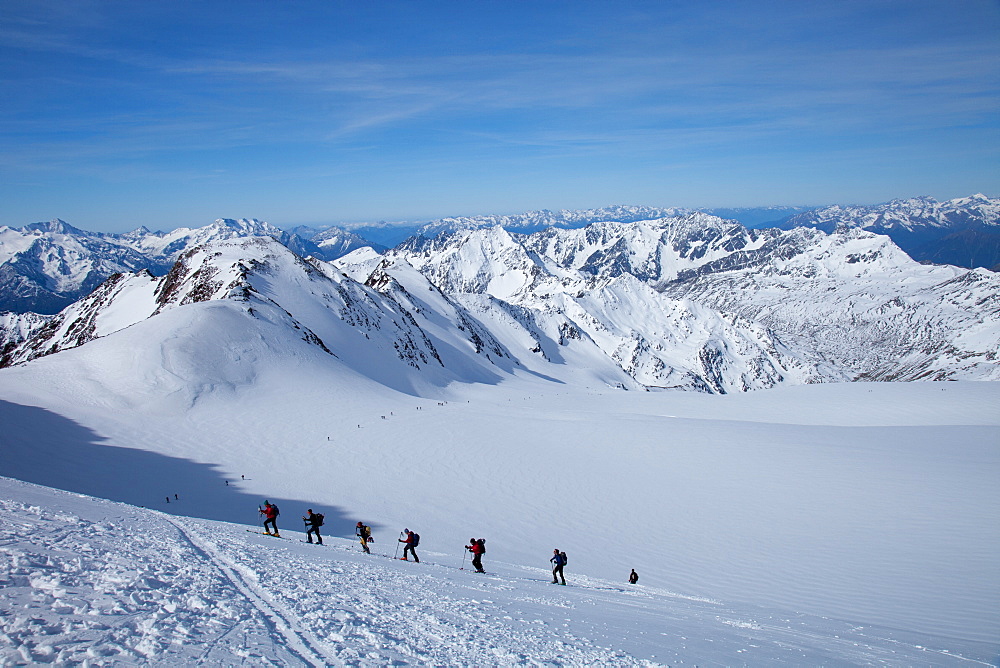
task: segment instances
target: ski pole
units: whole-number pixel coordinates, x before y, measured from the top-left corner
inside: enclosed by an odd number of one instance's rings
[[[459,570],[464,570],[464,563],[465,563],[468,551],[467,549],[463,549],[463,561],[462,566]]]
[[[398,540],[397,543],[394,555],[394,559],[398,558],[399,542]],[[400,532],[399,537],[402,538],[404,532]]]

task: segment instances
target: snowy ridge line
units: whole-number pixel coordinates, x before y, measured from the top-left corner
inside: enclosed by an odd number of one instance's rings
[[[295,629],[289,619],[290,615],[287,610],[282,611],[266,591],[254,585],[241,574],[241,569],[226,558],[208,541],[197,535],[173,517],[164,513],[164,518],[173,525],[195,550],[199,552],[220,571],[261,615],[266,624],[286,641],[286,649],[310,665],[320,667],[331,665],[331,659],[315,647],[318,643],[303,629]]]
[[[529,235],[512,234],[498,227],[412,240],[381,256],[368,248],[331,263],[301,257],[269,236],[220,240],[185,252],[162,279],[147,273],[117,274],[52,318],[0,316],[0,367],[14,366],[114,337],[121,349],[130,335],[146,342],[161,339],[180,369],[213,366],[223,378],[191,380],[200,387],[252,383],[263,357],[307,355],[299,341],[324,353],[320,366],[339,369],[342,364],[377,382],[410,393],[420,387],[482,382],[489,384],[526,373],[575,385],[596,382],[611,388],[731,393],[818,382],[1000,379],[995,346],[1000,337],[1000,276],[987,271],[917,265],[887,238],[854,228],[828,234],[814,229],[756,231],[703,214],[634,223],[596,223],[582,230],[550,230]],[[160,369],[164,361],[149,352],[150,365]],[[191,308],[208,311],[194,316],[177,312]],[[178,322],[186,317],[198,322],[191,327]]]

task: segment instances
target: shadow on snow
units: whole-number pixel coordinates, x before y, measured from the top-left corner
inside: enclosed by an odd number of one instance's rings
[[[69,419],[45,409],[0,400],[0,474],[28,482],[185,516],[262,526],[257,507],[264,502],[261,496],[240,490],[237,479],[229,483],[216,466],[144,451],[107,445],[99,434]],[[309,507],[325,515],[323,535],[353,537],[356,520],[352,521],[339,508],[318,506],[308,500],[266,497],[283,511],[278,519],[279,530],[305,531],[301,518]],[[380,525],[369,523],[374,530]]]

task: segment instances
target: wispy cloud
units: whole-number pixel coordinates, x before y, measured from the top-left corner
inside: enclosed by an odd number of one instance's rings
[[[900,145],[929,161],[941,145],[961,135],[970,165],[989,171],[988,147],[997,142],[1000,101],[1000,11],[975,1],[944,11],[935,2],[886,0],[800,3],[750,8],[744,3],[709,0],[701,3],[582,3],[570,17],[541,2],[505,7],[488,22],[460,23],[442,7],[393,17],[366,5],[250,6],[240,15],[213,3],[114,5],[98,2],[8,0],[0,10],[0,176],[50,172],[54,182],[75,173],[183,178],[217,174],[222,160],[229,179],[262,172],[340,174],[363,159],[373,169],[419,172],[429,163],[461,183],[472,165],[501,164],[506,170],[535,169],[543,161],[553,169],[601,169],[601,165],[716,164],[738,154],[753,168],[793,155],[838,150],[894,151]],[[469,20],[490,7],[459,13]]]

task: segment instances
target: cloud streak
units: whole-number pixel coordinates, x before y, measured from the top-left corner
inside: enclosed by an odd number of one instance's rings
[[[0,178],[50,173],[51,188],[74,174],[107,174],[112,178],[218,174],[220,160],[232,178],[255,178],[269,161],[278,171],[342,173],[356,164],[370,170],[416,171],[433,162],[459,185],[487,159],[507,169],[539,170],[540,160],[551,166],[554,185],[564,173],[614,164],[624,175],[627,165],[706,164],[703,180],[721,172],[706,166],[738,158],[750,170],[795,157],[817,163],[823,151],[871,151],[870,161],[885,164],[876,151],[909,145],[907,161],[932,161],[944,144],[969,157],[964,173],[995,175],[1000,95],[1000,11],[973,1],[945,16],[934,2],[796,3],[752,14],[743,3],[637,3],[628,7],[582,3],[571,16],[542,4],[490,13],[491,25],[465,5],[398,15],[312,4],[280,11],[255,6],[239,17],[207,2],[194,25],[183,21],[197,5],[156,6],[55,3],[52,15],[22,0],[10,0],[0,12],[0,81],[6,102],[0,107]]]

